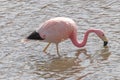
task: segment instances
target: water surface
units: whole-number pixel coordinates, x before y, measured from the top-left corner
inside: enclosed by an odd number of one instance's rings
[[[119,77],[120,71],[120,35],[120,0],[0,0],[0,56],[0,80],[120,80],[120,75]],[[82,48],[77,48],[72,44],[70,40],[66,40],[66,41],[59,44],[60,55],[63,57],[59,58],[58,57],[56,53],[56,49],[54,44],[49,47],[46,54],[42,51],[43,49],[47,44],[42,42],[36,41],[31,41],[27,43],[21,43],[21,39],[22,39],[28,35],[35,29],[43,22],[48,19],[55,17],[59,17],[58,16],[70,17],[71,18],[75,21],[78,26],[78,40],[82,40],[85,31],[90,28],[95,28],[104,30],[107,37],[108,37],[109,41],[108,48],[103,48],[103,43],[95,34],[91,34],[90,33],[88,42],[86,46]]]

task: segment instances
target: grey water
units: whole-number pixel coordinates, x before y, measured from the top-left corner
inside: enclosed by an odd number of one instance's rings
[[[0,80],[120,80],[120,24],[120,0],[0,0]],[[80,48],[75,47],[69,39],[59,44],[59,47],[60,53],[62,57],[58,58],[56,51],[55,45],[53,43],[48,49],[46,54],[42,51],[47,44],[48,43],[37,41],[30,41],[26,43],[22,43],[21,40],[27,36],[41,24],[45,21],[51,18],[56,17],[60,17],[60,16],[72,18],[76,23],[78,26],[78,40],[82,40],[85,31],[90,28],[102,29],[105,33],[109,40],[108,48],[103,48],[103,42],[94,34],[90,34],[89,37],[86,47]]]

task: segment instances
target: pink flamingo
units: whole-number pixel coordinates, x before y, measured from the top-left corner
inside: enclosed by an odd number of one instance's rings
[[[37,29],[26,38],[26,40],[32,39],[33,40],[39,40],[43,41],[48,42],[48,44],[44,49],[43,51],[45,52],[51,43],[55,43],[56,44],[57,54],[60,56],[58,49],[58,43],[59,43],[69,38],[70,38],[70,39],[75,46],[80,48],[81,47],[85,46],[88,38],[89,33],[92,33],[93,32],[100,38],[104,41],[104,46],[107,46],[108,41],[106,37],[103,32],[104,31],[102,31],[98,29],[90,29],[86,31],[84,36],[83,41],[79,42],[77,39],[77,28],[76,24],[72,19],[63,17],[57,17],[46,21]]]

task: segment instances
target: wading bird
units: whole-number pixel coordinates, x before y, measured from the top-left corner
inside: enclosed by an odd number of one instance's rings
[[[48,44],[44,49],[43,51],[45,52],[51,43],[55,43],[56,45],[57,53],[59,57],[60,55],[58,49],[58,44],[63,41],[67,39],[70,39],[75,46],[80,48],[81,47],[85,46],[88,38],[89,33],[93,33],[92,32],[96,34],[98,37],[104,41],[104,45],[102,46],[107,46],[108,41],[103,31],[98,29],[90,29],[86,31],[83,39],[81,42],[77,39],[77,26],[76,24],[72,19],[63,17],[55,17],[57,18],[53,18],[46,21],[41,25],[38,27],[40,28],[38,28],[25,39],[25,41],[30,40],[40,40],[46,42],[48,42]]]

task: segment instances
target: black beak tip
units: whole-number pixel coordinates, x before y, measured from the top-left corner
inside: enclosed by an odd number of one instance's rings
[[[104,47],[107,46],[108,42],[109,41],[104,41]]]

